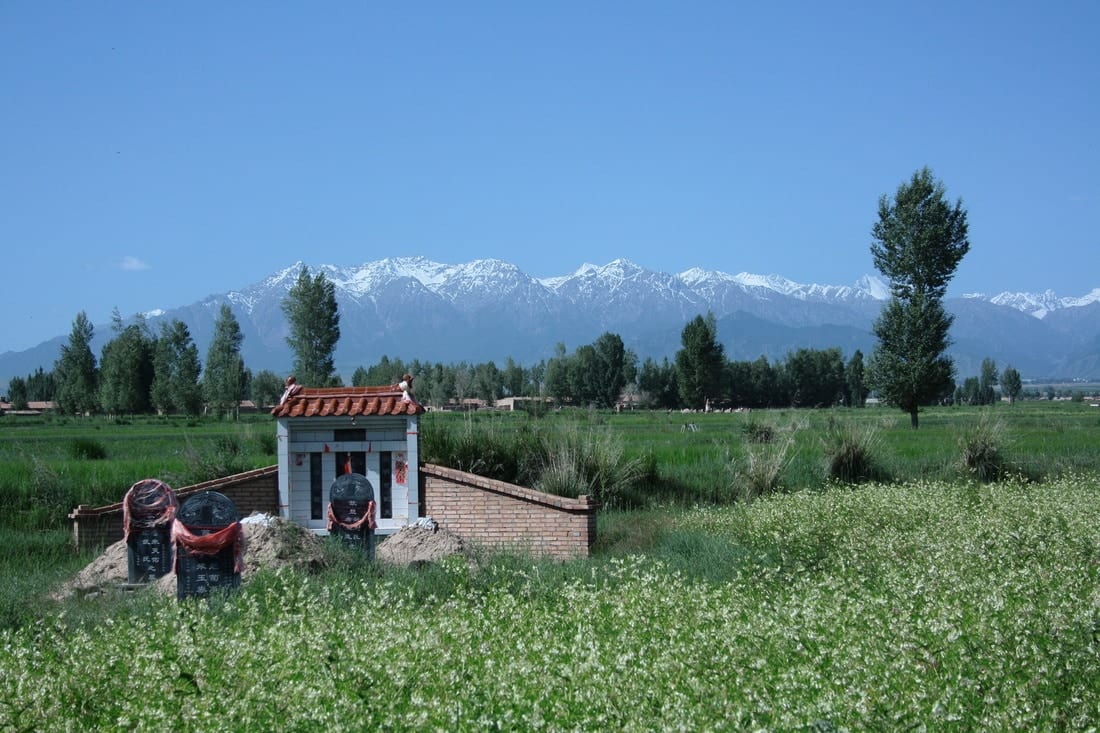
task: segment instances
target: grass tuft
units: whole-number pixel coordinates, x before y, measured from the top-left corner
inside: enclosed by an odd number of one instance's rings
[[[882,443],[877,430],[873,425],[855,425],[851,423],[838,424],[833,422],[828,428],[824,438],[825,476],[828,480],[848,484],[888,480],[888,473],[882,465],[879,455],[882,449]]]
[[[1006,428],[1004,422],[997,418],[992,417],[990,412],[983,412],[974,425],[960,436],[959,443],[961,465],[964,473],[984,483],[999,481],[1008,474],[1008,462],[1004,453]]]

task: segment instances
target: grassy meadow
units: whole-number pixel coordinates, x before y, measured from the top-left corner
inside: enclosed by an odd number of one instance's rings
[[[64,522],[0,520],[0,731],[141,728],[159,730],[902,730],[1096,730],[1100,718],[1100,412],[1082,403],[1026,403],[983,410],[946,408],[922,414],[920,431],[910,431],[905,416],[885,409],[718,414],[562,412],[534,420],[522,415],[426,415],[421,434],[445,436],[430,449],[462,458],[464,439],[503,459],[508,444],[537,445],[541,433],[566,435],[549,453],[574,459],[575,435],[608,443],[607,455],[642,466],[629,485],[611,486],[592,557],[562,564],[480,552],[414,571],[373,566],[334,547],[328,569],[314,576],[266,571],[229,597],[183,603],[132,592],[56,604],[42,592],[87,561],[68,551]],[[6,504],[33,491],[34,456],[89,498],[82,503],[117,501],[135,479],[233,461],[266,466],[275,460],[261,445],[270,423],[174,425],[136,422],[132,425],[0,424],[0,496]],[[848,457],[845,435],[867,450],[879,478],[858,485],[826,480],[838,453]],[[747,494],[739,486],[752,479],[766,454],[782,454],[766,490]],[[104,458],[74,457],[73,442],[90,432],[106,451]],[[1000,468],[991,481],[980,468],[993,462]],[[115,475],[114,462],[136,461]],[[161,455],[138,456],[142,445]]]

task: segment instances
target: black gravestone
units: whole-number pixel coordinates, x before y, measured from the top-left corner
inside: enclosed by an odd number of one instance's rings
[[[364,549],[369,557],[373,558],[374,531],[371,527],[372,519],[368,519],[355,529],[340,525],[354,525],[360,522],[373,510],[374,492],[372,485],[365,476],[355,473],[347,473],[338,477],[330,487],[330,510],[338,523],[330,523],[329,533],[348,544]]]
[[[176,500],[174,492],[167,484],[155,479],[145,479],[134,484],[124,498],[128,525],[125,529],[128,554],[128,583],[133,584],[144,583],[161,577],[171,570],[173,557],[170,537],[171,523],[175,512]]]
[[[195,554],[184,547],[181,541],[177,540],[177,598],[181,600],[190,597],[206,597],[216,590],[226,590],[239,587],[240,575],[235,569],[236,549],[233,542],[211,554]],[[213,490],[192,495],[179,509],[177,519],[192,535],[205,536],[224,530],[234,524],[239,529],[237,509],[231,499]]]

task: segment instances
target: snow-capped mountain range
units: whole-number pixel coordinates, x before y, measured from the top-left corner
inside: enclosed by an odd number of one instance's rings
[[[145,313],[155,332],[158,321],[174,317],[186,322],[204,355],[220,304],[229,303],[242,327],[244,361],[253,370],[289,371],[291,361],[281,303],[304,265],[333,281],[341,314],[341,336],[336,355],[338,367],[347,376],[357,366],[374,364],[384,355],[410,360],[453,362],[515,361],[528,364],[552,356],[558,342],[571,351],[608,331],[617,333],[641,359],[672,357],[679,348],[683,325],[698,314],[714,313],[729,358],[781,360],[794,349],[839,347],[848,355],[858,348],[868,355],[875,348],[871,326],[889,295],[888,284],[871,274],[850,285],[801,284],[776,275],[733,274],[694,268],[675,274],[652,271],[621,258],[604,265],[585,264],[566,276],[538,279],[509,263],[491,258],[450,265],[418,257],[384,259],[351,266],[297,262],[239,290],[211,296],[193,304]],[[1078,297],[1060,297],[1053,293],[1001,293],[992,297],[976,294],[948,299],[946,306],[955,316],[952,351],[960,378],[976,374],[983,357],[1014,366],[1026,377],[1100,378],[1100,290]],[[0,355],[0,380],[52,367],[64,335],[33,349]],[[97,338],[106,341],[111,329],[97,326]]]

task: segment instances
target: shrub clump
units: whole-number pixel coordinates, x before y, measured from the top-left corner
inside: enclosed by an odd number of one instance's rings
[[[776,437],[776,429],[772,424],[763,423],[753,419],[748,422],[742,427],[742,431],[749,442],[760,444],[767,444],[773,442]]]
[[[79,460],[103,460],[107,458],[107,450],[103,443],[95,439],[84,437],[76,437],[69,444],[69,453],[72,458]]]
[[[882,465],[879,455],[881,451],[881,439],[876,429],[872,426],[861,427],[850,424],[831,424],[827,430],[824,438],[825,476],[827,480],[848,484],[889,480],[889,473]]]
[[[611,431],[591,429],[583,432],[575,428],[550,435],[541,447],[542,454],[537,477],[533,484],[538,490],[562,496],[575,497],[583,495],[608,506],[620,506],[624,503],[634,487],[645,480],[656,467],[642,458],[625,458],[622,440]]]
[[[960,436],[959,441],[962,468],[965,473],[984,483],[1001,480],[1007,474],[1008,464],[1003,450],[1005,428],[1004,423],[999,420],[988,417],[988,413],[983,413],[976,424]]]
[[[734,477],[734,495],[739,500],[749,502],[766,495],[774,493],[782,489],[783,474],[793,459],[792,448],[794,440],[789,437],[782,441],[774,442],[768,441],[760,445],[754,445],[747,448],[745,460],[737,467]]]

